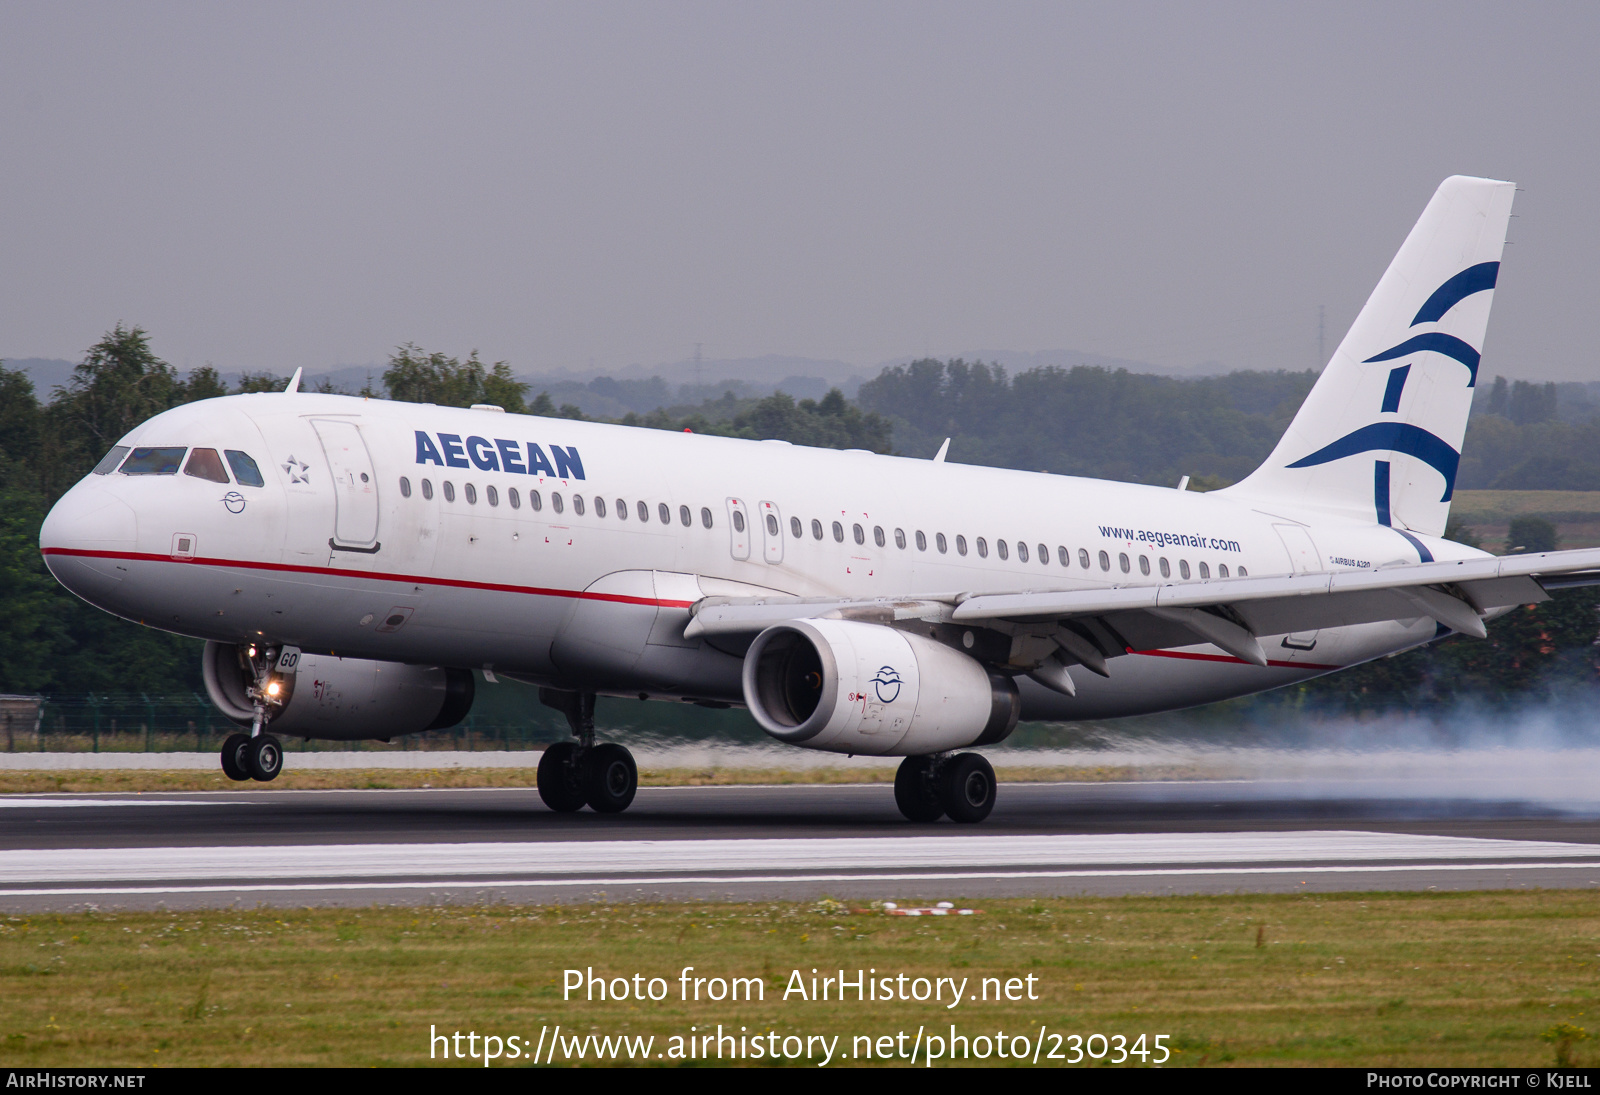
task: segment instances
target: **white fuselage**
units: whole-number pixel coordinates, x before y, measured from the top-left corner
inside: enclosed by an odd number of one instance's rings
[[[347,657],[482,668],[529,681],[612,694],[739,703],[741,643],[683,637],[691,606],[703,596],[923,597],[1036,590],[1069,590],[1366,567],[1482,554],[1457,544],[1278,507],[1270,514],[1227,497],[1156,487],[582,422],[317,394],[257,394],[210,400],[167,411],[134,430],[120,445],[244,451],[259,465],[263,487],[176,474],[91,474],[61,499],[41,529],[41,548],[55,577],[86,600],[120,616],[177,633],[226,642],[264,641]],[[1271,663],[1260,669],[1207,645],[1129,653],[1111,660],[1109,679],[1079,672],[1075,698],[1021,680],[1025,719],[1105,717],[1185,707],[1286,684],[1431,640],[1438,628],[1421,618],[1261,638]]]

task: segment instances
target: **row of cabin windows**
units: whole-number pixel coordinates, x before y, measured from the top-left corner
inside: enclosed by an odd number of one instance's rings
[[[1026,563],[1034,556],[1041,565],[1049,566],[1052,555],[1047,544],[1038,542],[1035,553],[1025,541],[1016,541],[1014,547],[1002,539],[994,542],[994,551],[1001,560],[1008,560],[1013,552],[1019,562]],[[853,522],[850,532],[856,545],[866,545],[867,532],[862,524]],[[988,558],[991,546],[985,537],[976,537],[972,544],[979,558]],[[873,543],[880,548],[887,546],[888,536],[882,526],[874,526],[871,531]],[[1071,568],[1072,551],[1064,546],[1058,546],[1055,553],[1061,567]],[[934,533],[933,542],[938,553],[947,554],[951,544],[943,532]],[[790,534],[797,539],[804,538],[805,526],[799,517],[790,517]],[[845,543],[846,529],[840,521],[833,521],[830,526],[834,542]],[[1120,553],[1116,560],[1122,574],[1131,573],[1134,564],[1128,553]],[[819,541],[826,535],[821,520],[812,519],[809,524],[812,538]],[[1092,570],[1093,564],[1089,550],[1080,548],[1077,552],[1079,567]],[[955,535],[954,542],[956,553],[961,556],[968,555],[969,545],[964,535]],[[892,534],[896,548],[907,549],[908,540],[904,530],[896,527]],[[1104,550],[1098,552],[1099,569],[1108,573],[1112,568],[1112,557]],[[917,550],[926,551],[930,542],[925,532],[918,530],[913,534]],[[1137,564],[1142,575],[1151,576],[1152,564],[1149,556],[1139,555]],[[1162,556],[1157,562],[1161,577],[1172,577],[1172,564]],[[1192,577],[1189,561],[1180,559],[1178,563],[1179,576],[1184,580]],[[1212,574],[1207,562],[1199,562],[1198,577],[1208,580]],[[768,515],[769,533],[776,535],[778,530],[776,517]],[[1217,577],[1230,577],[1229,566],[1222,564],[1217,567]],[[1248,573],[1244,567],[1238,567],[1236,573],[1242,578]]]
[[[264,479],[254,459],[241,450],[225,450],[221,456],[215,448],[196,448],[190,451],[185,446],[143,447],[114,446],[93,470],[93,474],[104,475],[117,471],[125,475],[176,475],[181,466],[185,475],[217,483],[228,484],[235,481],[241,485],[258,488],[264,486]],[[227,468],[233,468],[233,480],[229,476]]]
[[[996,540],[993,547],[999,559],[1008,560],[1014,549],[1018,562],[1028,563],[1033,554],[1028,543],[1018,540],[1013,548],[1006,540]],[[583,495],[574,494],[569,501],[575,516],[586,515],[587,504]],[[980,559],[989,557],[990,545],[986,538],[977,536],[972,545]],[[658,503],[655,513],[662,524],[672,524],[673,512],[666,503]],[[863,525],[854,522],[850,531],[856,545],[866,545],[867,532]],[[947,554],[951,544],[943,532],[934,533],[933,543],[938,553]],[[470,506],[478,503],[478,489],[469,482],[462,487],[463,498]],[[543,499],[539,490],[528,490],[527,503],[533,511],[542,511]],[[889,537],[882,526],[874,526],[871,535],[876,547],[886,547]],[[551,492],[550,503],[554,513],[564,513],[567,502],[560,492]],[[491,508],[500,505],[500,492],[492,485],[484,488],[484,498]],[[521,509],[523,499],[517,488],[507,488],[506,499],[512,509]],[[790,517],[790,533],[796,539],[803,538],[806,526],[799,517]],[[1070,568],[1073,554],[1066,546],[1057,546],[1056,553],[1060,566]],[[642,523],[651,520],[651,508],[642,500],[635,503],[637,519]],[[1116,560],[1122,574],[1131,574],[1134,564],[1128,553],[1120,553]],[[822,541],[826,535],[822,521],[813,518],[809,524],[813,540]],[[591,500],[596,517],[608,517],[608,503],[602,496]],[[618,497],[613,511],[618,520],[629,520],[628,502]],[[679,505],[677,517],[681,526],[693,526],[691,507]],[[846,529],[840,521],[831,522],[831,531],[834,542],[845,543]],[[965,535],[954,536],[955,553],[964,557],[970,552]],[[456,488],[450,480],[440,484],[445,502],[456,501]],[[1051,553],[1047,544],[1038,543],[1036,557],[1042,566],[1050,563]],[[768,535],[779,535],[780,527],[777,515],[767,514],[765,519]],[[892,535],[897,548],[905,550],[909,543],[904,529],[895,528]],[[913,534],[917,550],[926,552],[930,540],[920,529]],[[1142,575],[1150,576],[1153,568],[1149,556],[1139,555],[1137,564]],[[1078,549],[1077,556],[1081,569],[1093,569],[1089,550]],[[1112,557],[1104,550],[1097,553],[1100,570],[1112,571]],[[1165,556],[1156,561],[1162,578],[1172,577],[1172,565]],[[701,506],[700,517],[704,529],[715,525],[711,509]],[[736,509],[732,516],[735,532],[745,532],[745,515]],[[430,479],[420,480],[422,498],[433,499],[435,490]],[[1192,574],[1188,560],[1178,560],[1179,578],[1190,579]],[[412,497],[412,483],[404,476],[399,480],[402,497]],[[1212,576],[1207,562],[1198,563],[1198,577],[1204,580]],[[1230,577],[1228,565],[1220,564],[1216,571],[1219,578]],[[1237,567],[1237,576],[1247,576],[1245,567]]]
[[[653,515],[649,504],[641,500],[636,503],[632,512],[626,500],[618,498],[612,508],[603,496],[587,500],[580,494],[572,494],[569,499],[560,492],[551,492],[549,502],[554,513],[564,514],[569,503],[575,516],[586,516],[591,503],[596,516],[604,518],[613,513],[617,520],[627,521],[633,513],[641,523],[648,523]],[[535,512],[543,511],[544,499],[539,490],[527,490],[526,495],[527,506]],[[497,487],[490,485],[483,489],[483,498],[490,507],[499,507],[502,497]],[[516,487],[505,490],[505,499],[511,509],[522,509],[523,495]],[[476,505],[480,497],[475,484],[465,483],[460,493],[468,505]],[[662,524],[672,524],[673,510],[665,503],[659,503],[654,513]],[[441,481],[440,488],[445,502],[454,502],[458,495],[453,481]],[[693,515],[689,506],[679,505],[677,513],[678,521],[685,527],[693,526]],[[436,493],[431,479],[423,478],[419,483],[422,498],[432,500]],[[702,506],[700,513],[701,522],[706,529],[714,527],[711,509]],[[409,498],[413,493],[412,482],[406,477],[401,477],[399,483],[402,496]]]

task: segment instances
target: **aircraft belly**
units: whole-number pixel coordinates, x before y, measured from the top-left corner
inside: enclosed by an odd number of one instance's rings
[[[741,698],[741,662],[699,640],[685,639],[682,632],[689,619],[688,605],[703,594],[694,575],[646,570],[623,570],[603,576],[572,601],[551,646],[550,655],[563,685],[607,692],[638,692],[733,700]]]

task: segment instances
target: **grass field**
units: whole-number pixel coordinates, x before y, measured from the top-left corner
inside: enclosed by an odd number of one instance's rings
[[[1465,490],[1455,492],[1450,515],[1471,527],[1483,538],[1485,550],[1502,551],[1510,520],[1522,516],[1540,517],[1557,524],[1561,548],[1580,548],[1600,545],[1600,492],[1576,491],[1537,491]]]
[[[129,793],[172,791],[227,791],[253,793],[287,790],[515,787],[536,787],[535,768],[294,770],[289,767],[272,783],[232,782],[215,770],[0,770],[0,794],[72,792]],[[893,783],[894,767],[788,769],[771,768],[640,769],[641,787],[751,785]],[[1007,782],[1100,782],[1137,779],[1189,779],[1214,777],[1220,773],[1204,771],[1193,765],[1151,765],[1137,766],[999,766],[997,776]]]
[[[1600,905],[1589,892],[1519,892],[1466,894],[1243,896],[975,901],[979,916],[914,919],[823,903],[623,904],[546,907],[448,907],[0,916],[0,1063],[13,1067],[113,1065],[408,1065],[429,1063],[429,1028],[536,1040],[558,1023],[567,1035],[654,1035],[654,1052],[670,1052],[669,1037],[723,1028],[753,1034],[841,1036],[835,1052],[848,1058],[858,1038],[930,1031],[1036,1038],[1038,1033],[1168,1036],[1172,1065],[1400,1065],[1517,1066],[1600,1063],[1596,1043],[1583,1036],[1600,993]],[[841,970],[969,979],[973,995],[984,978],[1034,978],[1036,1000],[903,1003],[782,1000],[792,972],[828,974]],[[659,976],[671,990],[661,1003],[562,1001],[563,970],[592,968],[608,977]],[[684,965],[701,977],[760,977],[765,1001],[730,1003],[677,999]]]

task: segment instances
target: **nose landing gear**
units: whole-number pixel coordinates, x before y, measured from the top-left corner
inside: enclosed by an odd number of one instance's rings
[[[921,823],[932,822],[947,814],[955,822],[974,823],[984,820],[994,808],[997,784],[992,766],[981,754],[963,753],[952,756],[916,756],[904,758],[896,773],[895,796],[897,806],[908,820]]]
[[[576,812],[586,804],[599,813],[621,813],[632,803],[637,791],[637,768],[630,751],[617,743],[594,743],[594,693],[540,688],[540,702],[565,714],[576,741],[557,742],[545,750],[540,760],[537,779],[540,797],[551,810],[566,813]]]
[[[283,754],[278,738],[264,731],[268,721],[283,707],[292,691],[292,678],[279,675],[274,669],[292,669],[298,653],[288,654],[281,661],[277,648],[251,646],[242,651],[241,668],[250,673],[256,683],[246,690],[254,708],[250,733],[234,733],[225,740],[220,757],[222,770],[230,780],[271,782],[282,770]]]

